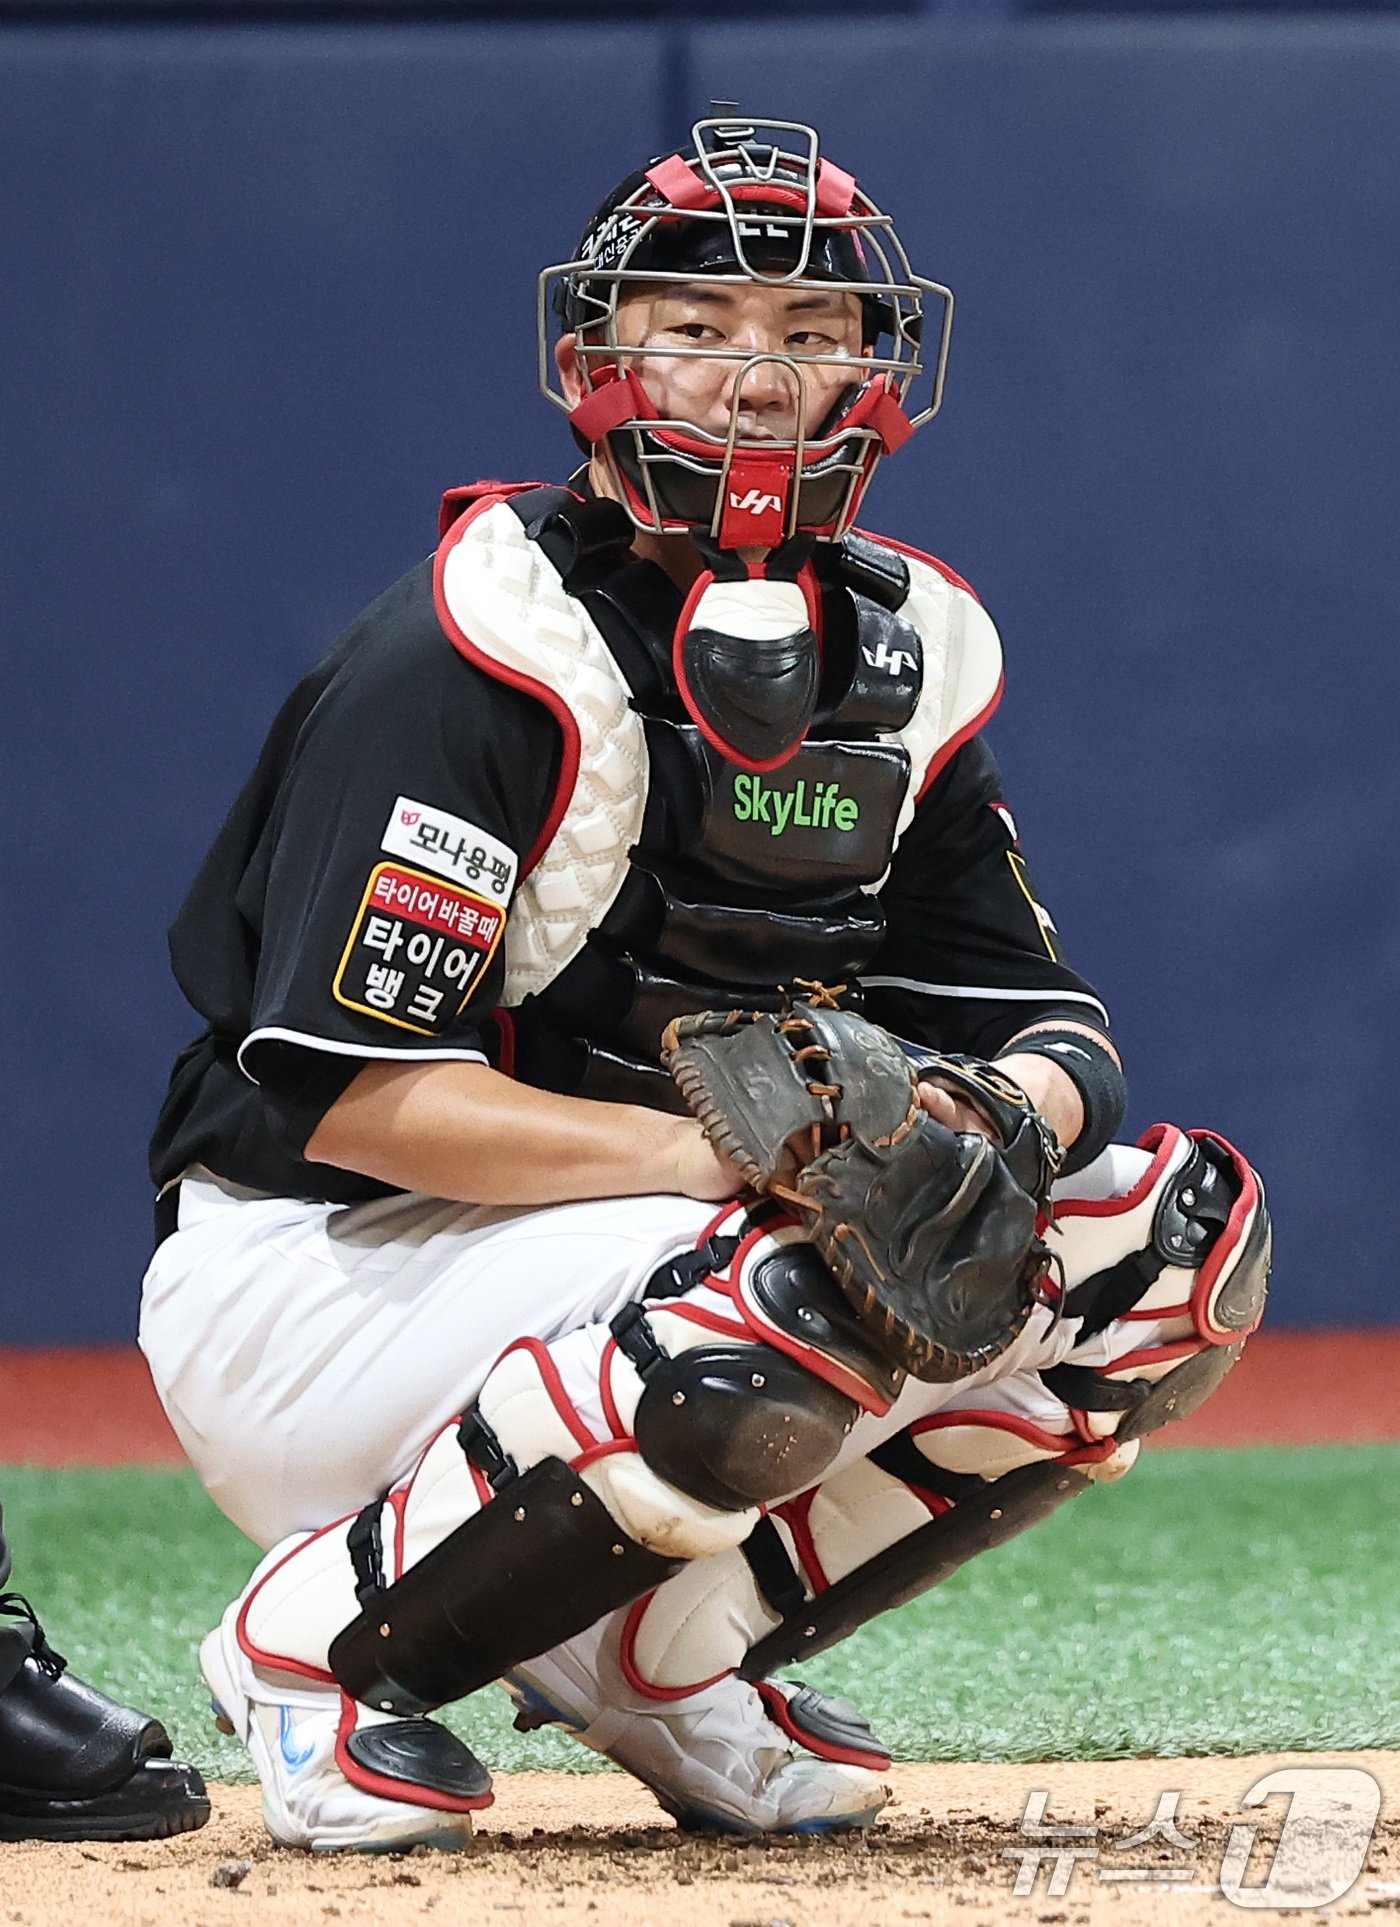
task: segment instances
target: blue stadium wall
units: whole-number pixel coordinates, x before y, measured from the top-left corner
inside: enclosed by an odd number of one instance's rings
[[[480,475],[561,475],[571,462],[563,423],[534,393],[534,272],[567,253],[599,193],[715,96],[821,124],[833,153],[900,211],[916,259],[960,300],[946,413],[883,472],[869,519],[942,555],[978,585],[1007,641],[1009,693],[992,731],[1039,881],[1079,965],[1107,991],[1132,1068],[1132,1123],[1209,1124],[1247,1147],[1268,1178],[1279,1222],[1276,1321],[1320,1325],[1394,1322],[1397,908],[1396,364],[1400,354],[1400,22],[1342,18],[948,22],[896,19],[714,28],[339,24],[0,28],[0,607],[3,611],[5,1130],[0,1344],[128,1338],[149,1236],[143,1145],[171,1057],[193,1025],[167,974],[163,931],[284,690],[364,601],[430,548],[440,489]]]

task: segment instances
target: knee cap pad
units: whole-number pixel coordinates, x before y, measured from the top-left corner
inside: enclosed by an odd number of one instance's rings
[[[634,1421],[634,1435],[646,1466],[679,1490],[717,1509],[736,1511],[770,1502],[816,1482],[834,1458],[857,1415],[856,1403],[766,1345],[701,1345],[673,1357],[663,1357],[649,1370]]]
[[[895,1402],[907,1376],[880,1348],[872,1332],[861,1323],[815,1247],[805,1241],[783,1242],[739,1271],[739,1291],[748,1321],[770,1343],[873,1410],[884,1412]]]
[[[1262,1317],[1271,1253],[1270,1221],[1261,1184],[1248,1162],[1223,1139],[1205,1131],[1185,1133],[1169,1125],[1157,1125],[1139,1141],[1152,1160],[1141,1178],[1123,1197],[1085,1203],[1072,1196],[1057,1203],[1057,1220],[1048,1235],[1067,1272],[1066,1313],[1085,1318],[1085,1333],[1099,1330],[1130,1309],[1137,1315],[1188,1316],[1199,1337],[1214,1345],[1227,1345],[1250,1334]]]

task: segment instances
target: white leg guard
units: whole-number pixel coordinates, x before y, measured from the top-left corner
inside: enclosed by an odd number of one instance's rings
[[[524,1339],[508,1349],[488,1376],[472,1415],[438,1434],[407,1481],[360,1515],[278,1549],[237,1614],[239,1648],[254,1666],[327,1684],[337,1679],[364,1709],[411,1718],[471,1691],[655,1586],[685,1560],[702,1559],[742,1544],[771,1500],[810,1483],[835,1457],[860,1408],[884,1411],[899,1388],[901,1374],[879,1359],[810,1247],[761,1208],[757,1224],[732,1206],[717,1221],[683,1276],[664,1281],[676,1295],[551,1341]]]
[[[1132,1467],[1144,1433],[1191,1409],[1220,1381],[1262,1313],[1269,1252],[1268,1219],[1257,1178],[1243,1159],[1219,1138],[1158,1125],[1135,1147],[1114,1147],[1056,1191],[1057,1221],[1048,1236],[1064,1268],[1064,1317],[1079,1322],[1077,1341],[1052,1367],[1016,1371],[951,1393],[941,1408],[810,1490],[770,1509],[740,1550],[692,1565],[629,1611],[620,1642],[620,1661],[630,1684],[663,1698],[693,1691],[734,1666],[750,1677],[828,1646],[873,1615],[937,1582],[967,1558],[1029,1526],[1091,1482],[1120,1478]]]

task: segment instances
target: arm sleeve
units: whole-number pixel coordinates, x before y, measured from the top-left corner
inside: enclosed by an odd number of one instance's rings
[[[886,917],[885,940],[862,979],[871,1016],[897,1034],[939,1049],[991,1057],[1026,1026],[1049,1017],[1087,1024],[1108,1035],[1108,1013],[1092,986],[1068,965],[1054,921],[1035,896],[1012,816],[1002,799],[1000,773],[990,750],[979,735],[960,748],[923,798],[898,848],[880,901]]]
[[[491,1061],[494,1034],[490,1019],[505,978],[502,939],[522,863],[548,813],[559,763],[559,730],[542,707],[463,661],[440,636],[418,651],[362,650],[330,680],[300,731],[260,841],[239,889],[239,908],[260,937],[248,1032],[238,1052],[239,1066],[261,1089],[268,1123],[282,1148],[299,1155],[319,1120],[366,1062],[383,1059]]]

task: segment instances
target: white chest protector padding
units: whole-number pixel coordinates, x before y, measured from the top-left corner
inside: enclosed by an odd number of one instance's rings
[[[452,620],[482,655],[553,690],[565,701],[579,732],[579,758],[574,787],[558,829],[511,903],[504,940],[506,976],[502,1002],[510,1008],[542,989],[568,965],[616,897],[627,875],[628,853],[640,834],[648,795],[649,767],[642,722],[629,705],[628,689],[602,637],[581,603],[565,594],[560,576],[508,506],[500,502],[475,515],[443,559],[442,590]]]
[[[579,762],[574,787],[558,829],[511,904],[504,941],[506,969],[503,1003],[510,1008],[545,988],[575,957],[622,887],[645,813],[650,772],[643,727],[605,641],[582,604],[565,593],[559,574],[508,506],[499,502],[473,516],[461,534],[450,533],[442,567],[442,591],[452,620],[480,655],[555,692],[567,704],[579,732]],[[911,758],[910,782],[897,819],[896,841],[910,821],[927,772],[938,753],[990,709],[1001,679],[1001,651],[996,629],[974,598],[920,559],[909,556],[910,593],[900,613],[922,637],[925,669],[919,703],[908,725],[889,739],[902,743]]]
[[[928,771],[940,751],[979,722],[993,707],[1002,680],[1002,652],[997,630],[984,609],[968,591],[949,581],[932,565],[916,557],[906,556],[911,589],[899,613],[920,635],[923,646],[923,681],[919,701],[912,719],[896,736],[911,757],[910,785],[899,815],[896,840],[908,825]]]

